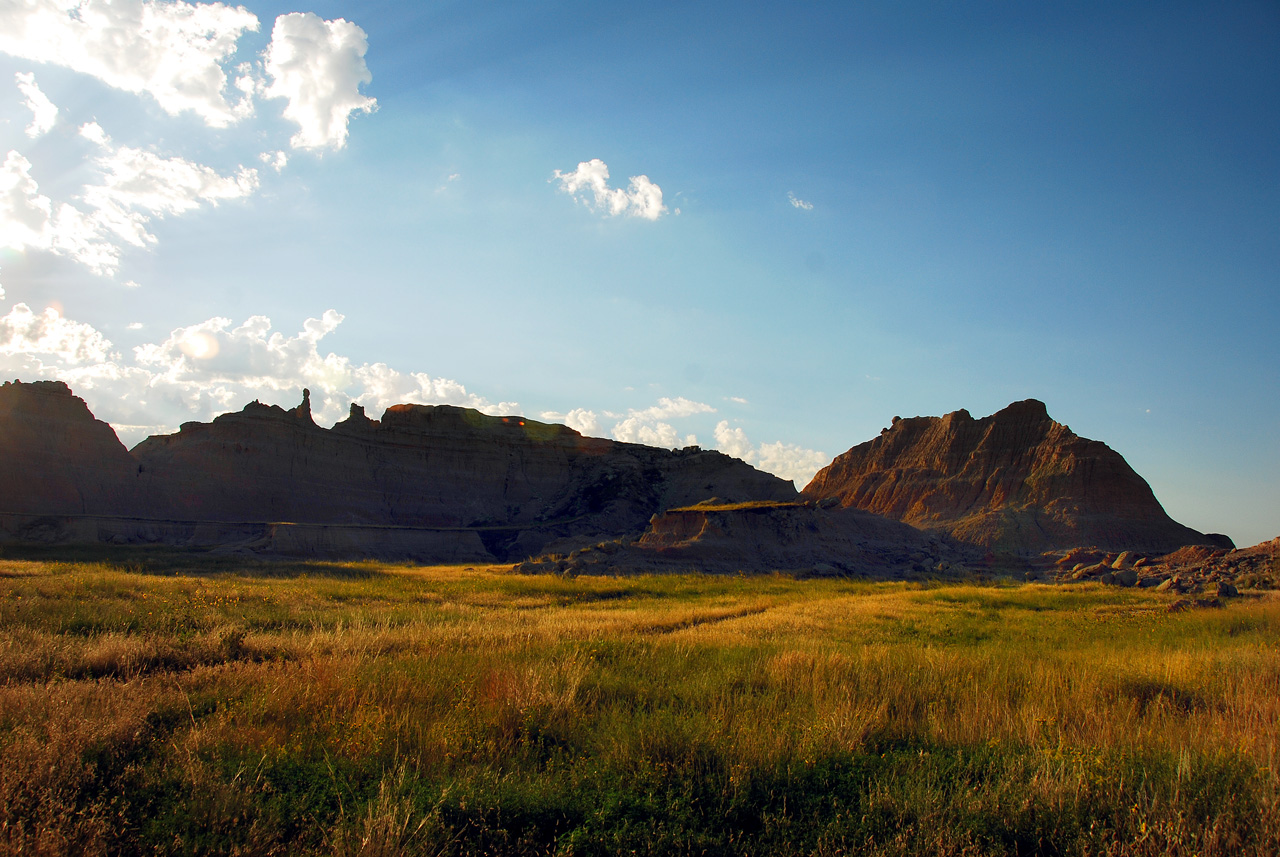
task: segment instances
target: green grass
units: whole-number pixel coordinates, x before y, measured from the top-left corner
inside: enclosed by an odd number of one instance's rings
[[[528,576],[481,568],[422,568],[353,563],[265,563],[173,551],[6,551],[0,561],[0,853],[25,854],[1273,854],[1279,852],[1280,599],[1238,599],[1224,609],[1168,613],[1173,595],[1085,586],[914,584],[705,576],[615,578]]]

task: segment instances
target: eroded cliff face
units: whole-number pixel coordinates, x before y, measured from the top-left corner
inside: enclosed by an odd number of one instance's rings
[[[35,515],[86,514],[135,515],[139,506],[135,490],[136,463],[109,425],[94,418],[83,400],[73,395],[66,384],[54,380],[29,383],[4,382],[0,392],[0,512],[22,512]]]
[[[1003,551],[1028,553],[1086,545],[1118,550],[1168,551],[1187,544],[1222,544],[1226,537],[1201,534],[1174,521],[1164,511],[1148,485],[1119,454],[1100,442],[1076,436],[1069,428],[1050,419],[1043,402],[1027,399],[977,421],[964,409],[944,416],[898,419],[876,439],[851,448],[818,473],[802,493],[810,499],[834,498],[842,505],[891,517],[924,529],[945,532],[965,542]]]
[[[585,437],[562,425],[546,424],[516,416],[494,417],[452,406],[396,405],[375,422],[354,406],[350,417],[329,431],[314,425],[306,402],[292,410],[252,403],[241,412],[220,416],[210,424],[187,423],[174,435],[150,437],[132,450],[140,466],[139,486],[150,508],[167,508],[172,516],[207,521],[262,521],[469,529],[496,558],[531,555],[550,540],[640,531],[653,513],[715,495],[751,499],[791,499],[797,494],[792,484],[719,453],[696,450],[672,451]]]

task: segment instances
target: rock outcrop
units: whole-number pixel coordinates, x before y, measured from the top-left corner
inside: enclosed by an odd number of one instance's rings
[[[1280,589],[1280,537],[1247,548],[1233,549],[1203,545],[1188,545],[1166,554],[1150,555],[1129,551],[1116,554],[1083,547],[1062,552],[1048,569],[1029,573],[1029,578],[1064,583],[1099,583],[1112,585],[1146,587],[1177,594],[1218,597],[1233,597],[1243,592]]]
[[[939,417],[898,418],[874,440],[855,446],[818,473],[801,494],[808,499],[835,498],[843,506],[872,512],[997,551],[1027,554],[1084,545],[1110,550],[1170,551],[1188,543],[1232,547],[1227,537],[1205,535],[1175,522],[1164,511],[1148,485],[1120,455],[1101,442],[1076,436],[1069,428],[1052,420],[1041,402],[1027,399],[977,421],[965,409]]]
[[[34,517],[72,514],[131,515],[140,511],[135,488],[137,464],[108,424],[95,419],[83,400],[73,395],[67,385],[58,381],[40,381],[31,383],[5,382],[0,388],[0,513],[22,513]]]
[[[959,576],[981,561],[981,554],[946,537],[926,533],[908,525],[855,509],[844,509],[826,502],[774,502],[724,503],[718,498],[691,506],[669,510],[654,516],[644,534],[633,542],[606,542],[581,548],[566,555],[549,555],[515,566],[522,573],[593,573],[626,574],[666,572],[694,572],[720,574],[784,572],[804,576],[868,576],[884,579]]]
[[[134,528],[117,523],[60,523],[66,538],[92,532],[114,540],[238,545],[246,549],[331,556],[402,556],[431,561],[494,561],[533,555],[551,540],[585,542],[608,536],[639,534],[653,514],[715,495],[743,500],[795,498],[794,485],[720,453],[693,448],[673,451],[586,437],[564,426],[446,406],[396,405],[375,422],[354,405],[349,417],[328,430],[314,424],[306,392],[301,405],[288,410],[255,402],[207,423],[185,423],[176,434],[150,437],[129,452],[63,384],[6,386],[14,417],[0,420],[4,433],[8,513],[136,517]]]

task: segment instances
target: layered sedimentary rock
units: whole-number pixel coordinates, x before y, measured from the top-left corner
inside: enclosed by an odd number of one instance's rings
[[[958,575],[981,560],[981,554],[946,537],[927,533],[908,525],[856,509],[844,509],[826,502],[783,502],[723,503],[718,498],[692,506],[674,509],[654,516],[644,534],[636,541],[602,543],[576,550],[565,556],[545,556],[515,567],[524,573],[640,573],[692,571],[723,574],[783,571],[807,576],[864,575],[884,578]]]
[[[652,514],[714,495],[740,499],[792,499],[794,485],[725,455],[693,448],[674,451],[585,437],[567,427],[447,406],[397,405],[374,422],[355,405],[348,419],[327,430],[313,423],[308,398],[290,410],[256,403],[207,423],[186,423],[176,434],[151,437],[129,452],[64,385],[12,385],[13,416],[2,421],[8,513],[136,516],[134,524],[67,518],[61,536],[80,538],[90,532],[118,541],[151,540],[233,545],[265,551],[342,556],[402,556],[439,561],[481,561],[531,555],[548,542],[641,532]]]
[[[135,489],[137,463],[120,442],[111,426],[95,419],[83,400],[73,395],[65,383],[56,381],[40,381],[31,383],[5,382],[0,388],[0,513],[23,513],[36,516],[75,514],[135,515],[140,507]]]
[[[1085,545],[1117,550],[1168,551],[1189,543],[1232,547],[1225,536],[1207,536],[1170,519],[1147,484],[1120,455],[1101,442],[1076,436],[1069,428],[1050,419],[1043,402],[1026,399],[976,421],[965,409],[939,417],[897,418],[878,438],[851,448],[818,473],[802,493],[806,498],[838,500],[840,505],[881,514],[927,530],[945,532],[962,541],[1000,551],[1029,553]]]

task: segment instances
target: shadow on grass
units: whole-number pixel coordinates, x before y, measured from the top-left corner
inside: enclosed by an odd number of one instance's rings
[[[171,546],[119,546],[95,544],[60,545],[37,545],[21,543],[0,543],[0,560],[21,560],[55,565],[66,564],[100,566],[102,570],[153,576],[232,576],[287,579],[310,577],[350,580],[369,579],[386,574],[386,563],[286,558],[271,558],[221,553],[199,548],[178,548]],[[10,572],[0,571],[0,577],[20,576]]]

